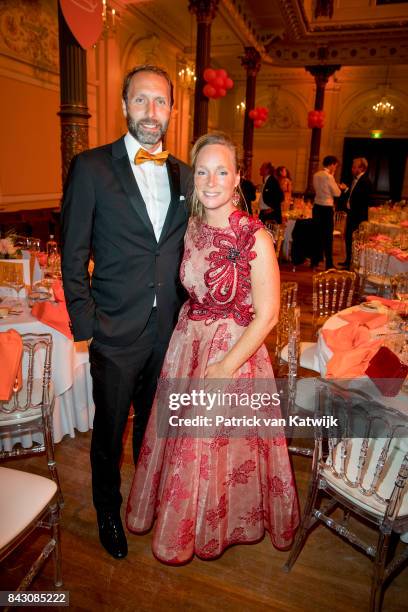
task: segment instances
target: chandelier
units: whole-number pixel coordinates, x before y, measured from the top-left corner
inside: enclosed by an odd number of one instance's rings
[[[103,31],[105,35],[114,34],[115,32],[116,20],[118,15],[115,9],[110,6],[106,0],[102,0],[102,13],[103,27]]]
[[[240,103],[236,105],[236,111],[238,115],[242,116],[245,114],[246,106],[245,102],[243,101],[240,102]]]
[[[385,117],[391,114],[394,110],[394,106],[387,100],[386,96],[383,96],[379,102],[372,106],[372,109],[378,117]]]
[[[194,66],[190,63],[184,60],[180,62],[180,68],[178,72],[178,81],[181,87],[187,90],[190,90],[194,88],[197,78],[195,74]]]

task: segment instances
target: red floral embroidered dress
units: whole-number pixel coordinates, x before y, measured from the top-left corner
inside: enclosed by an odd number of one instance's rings
[[[185,563],[195,554],[206,559],[217,557],[231,544],[255,542],[262,538],[266,528],[276,548],[288,548],[298,523],[298,503],[285,440],[282,436],[267,438],[254,434],[239,438],[221,432],[209,438],[179,433],[168,437],[158,436],[157,421],[164,417],[168,421],[169,413],[160,415],[156,396],[137,466],[127,507],[127,526],[130,531],[141,533],[150,529],[156,519],[152,550],[159,560],[173,564]],[[230,228],[216,228],[190,220],[185,239],[185,251],[180,273],[181,279],[191,298],[183,305],[167,352],[158,387],[172,379],[203,378],[207,364],[219,361],[238,340],[251,320],[250,261],[257,256],[252,249],[255,242],[255,232],[263,225],[236,210],[229,218]],[[239,378],[274,378],[267,350],[264,344],[237,372]]]

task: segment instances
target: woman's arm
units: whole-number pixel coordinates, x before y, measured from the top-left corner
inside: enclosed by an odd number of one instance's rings
[[[239,367],[245,363],[257,350],[262,344],[269,333],[278,321],[280,301],[280,274],[272,240],[266,230],[262,229],[255,234],[256,238],[254,249],[257,256],[251,263],[251,274],[252,298],[254,313],[254,317],[241,337],[221,361],[208,366],[205,374],[206,378],[217,378],[222,379],[231,378]]]

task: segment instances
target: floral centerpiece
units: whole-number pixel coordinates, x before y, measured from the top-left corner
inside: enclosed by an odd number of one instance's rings
[[[0,259],[17,259],[21,257],[21,249],[15,245],[14,240],[14,235],[10,234],[5,237],[0,239]]]

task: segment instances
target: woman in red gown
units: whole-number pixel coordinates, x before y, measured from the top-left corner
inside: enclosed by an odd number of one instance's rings
[[[272,241],[260,222],[249,217],[237,208],[239,177],[236,148],[226,135],[217,133],[201,136],[193,147],[194,192],[191,203],[191,217],[185,238],[185,251],[180,273],[181,279],[190,297],[181,310],[178,322],[169,345],[134,478],[127,508],[127,527],[131,532],[142,533],[150,529],[154,522],[153,552],[159,560],[172,564],[185,563],[195,555],[207,559],[218,557],[231,544],[258,542],[267,530],[274,545],[279,549],[289,548],[298,522],[298,502],[284,435],[281,429],[264,436],[264,429],[237,427],[201,428],[171,427],[168,417],[192,415],[191,405],[174,412],[162,401],[163,393],[175,384],[190,390],[199,381],[211,387],[216,381],[247,382],[264,381],[273,393],[275,389],[272,368],[264,340],[279,318],[279,270]],[[279,407],[257,412],[265,416],[280,416]],[[202,414],[210,414],[204,407]]]

